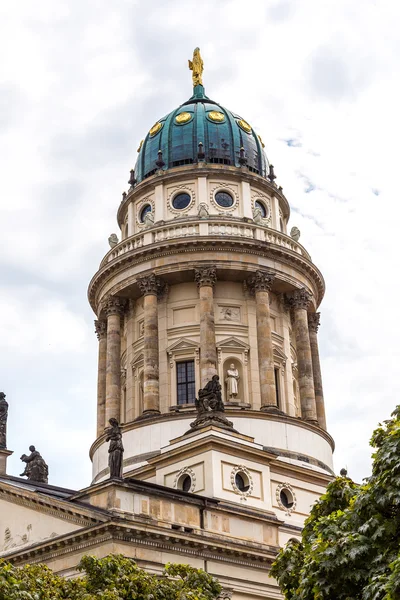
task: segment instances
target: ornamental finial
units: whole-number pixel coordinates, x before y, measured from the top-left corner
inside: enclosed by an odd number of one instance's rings
[[[204,68],[203,67],[203,61],[200,54],[200,50],[197,46],[194,51],[192,60],[188,60],[188,64],[189,68],[192,72],[193,87],[196,87],[198,85],[203,85],[202,76]]]

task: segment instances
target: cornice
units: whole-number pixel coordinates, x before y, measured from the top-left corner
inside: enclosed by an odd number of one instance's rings
[[[202,530],[191,532],[179,532],[159,526],[154,526],[148,523],[142,524],[128,520],[119,521],[114,519],[108,523],[55,538],[35,544],[29,547],[7,553],[2,557],[14,564],[35,563],[48,562],[52,559],[56,559],[64,555],[81,551],[87,552],[92,548],[109,541],[125,542],[131,546],[149,547],[154,550],[177,554],[188,557],[195,556],[203,559],[263,569],[273,561],[279,549],[278,547],[261,544],[215,534]],[[278,528],[279,521],[275,524]]]
[[[179,260],[168,266],[158,267],[152,270],[158,276],[166,275],[171,271],[190,269],[195,269],[192,265],[188,265],[191,259],[181,260],[185,254],[211,252],[215,257],[214,263],[217,267],[227,269],[232,268],[232,257],[225,262],[216,253],[226,253],[228,249],[231,254],[244,253],[256,256],[262,256],[276,260],[293,267],[313,282],[317,295],[315,299],[316,307],[321,303],[325,290],[325,283],[322,275],[315,265],[305,257],[287,248],[267,242],[248,238],[240,238],[240,245],[234,236],[226,236],[222,241],[219,235],[214,236],[197,236],[192,239],[180,238],[158,242],[127,252],[116,258],[99,269],[90,282],[88,290],[89,303],[96,314],[99,312],[100,296],[101,287],[111,278],[123,272],[127,266],[138,265],[151,259],[153,261],[158,258],[179,255]],[[137,282],[144,273],[138,273],[131,281],[125,280],[108,293],[122,293],[127,286]],[[246,275],[251,274],[251,265],[247,263],[241,267]],[[286,276],[276,270],[276,281]],[[293,287],[299,287],[299,283],[293,278]],[[260,269],[255,260],[254,271]],[[136,295],[140,295],[139,288]]]
[[[288,201],[283,193],[282,188],[278,187],[267,179],[246,169],[242,169],[237,167],[224,165],[214,165],[201,163],[201,166],[195,164],[171,168],[165,171],[159,172],[152,176],[142,181],[130,190],[118,207],[117,216],[117,220],[120,227],[123,225],[129,203],[135,200],[137,196],[151,192],[157,185],[164,184],[169,184],[175,181],[183,182],[194,177],[226,177],[234,181],[244,181],[254,185],[260,187],[272,197],[277,197],[280,201],[280,205],[283,210],[284,216],[287,220],[290,216],[290,206]]]
[[[334,441],[328,432],[322,429],[318,426],[310,422],[305,421],[302,419],[285,414],[275,414],[248,409],[244,411],[240,409],[241,410],[229,409],[229,417],[239,417],[249,419],[268,420],[286,423],[298,427],[309,430],[317,434],[328,442],[334,452],[335,446]],[[193,420],[194,410],[189,413],[179,412],[169,412],[155,415],[144,420],[135,421],[122,425],[121,428],[123,433],[142,427],[157,423],[173,420]],[[90,449],[89,454],[92,461],[94,453],[100,446],[106,442],[106,434],[104,433],[94,441]]]

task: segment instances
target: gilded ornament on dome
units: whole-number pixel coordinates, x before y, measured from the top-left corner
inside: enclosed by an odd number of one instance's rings
[[[260,135],[257,136],[261,144],[262,148],[265,148],[265,145]]]
[[[241,119],[237,121],[237,123],[241,129],[245,131],[247,133],[251,133],[252,129],[251,127],[245,120]]]
[[[200,54],[200,50],[197,46],[193,53],[193,57],[192,61],[188,59],[188,65],[190,70],[192,70],[192,76],[193,86],[195,87],[198,85],[203,85],[202,78],[202,74],[204,69],[203,65],[203,61]]]
[[[161,122],[157,122],[150,130],[149,133],[151,137],[153,137],[161,130],[163,125]]]
[[[220,123],[224,121],[225,119],[225,118],[224,114],[218,111],[212,111],[208,113],[209,120],[210,119],[215,122]]]
[[[184,124],[188,122],[192,119],[192,114],[188,112],[182,112],[175,117],[175,120],[177,124]]]
[[[139,146],[137,150],[138,154],[139,153],[143,145],[144,141],[143,138],[140,142]]]

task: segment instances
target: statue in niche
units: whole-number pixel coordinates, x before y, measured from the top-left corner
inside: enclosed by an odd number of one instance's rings
[[[227,386],[227,395],[230,400],[235,400],[238,394],[239,373],[237,369],[233,363],[231,363],[229,368],[226,373],[225,382]]]
[[[110,442],[109,447],[109,460],[110,478],[122,478],[123,458],[123,454],[124,450],[122,442],[122,433],[118,422],[114,417],[109,420],[110,427],[106,431],[107,436],[105,440]]]
[[[8,404],[6,400],[6,396],[4,392],[0,392],[0,449],[3,449],[7,448],[7,428],[8,408]]]
[[[198,392],[198,399],[196,398],[195,403],[197,414],[196,420],[190,424],[191,429],[187,433],[212,425],[221,428],[236,432],[233,428],[233,423],[226,418],[224,412],[225,408],[222,400],[221,387],[218,375],[214,375],[210,381]]]
[[[206,203],[200,203],[198,207],[198,217],[201,218],[208,218],[209,216],[209,212],[208,207]]]
[[[263,226],[268,226],[268,221],[267,219],[263,217],[262,213],[261,208],[260,208],[256,206],[253,210],[253,221],[257,224]]]
[[[291,228],[290,235],[294,241],[298,242],[301,234],[299,229],[295,226]]]
[[[40,483],[48,483],[48,472],[49,474],[48,466],[40,454],[32,444],[29,448],[31,454],[28,456],[24,454],[21,457],[21,461],[25,462],[26,464],[24,471],[20,476],[22,477],[26,476],[28,480]]]
[[[154,223],[154,214],[150,211],[145,214],[143,222],[144,226],[152,226]]]
[[[111,249],[115,247],[119,242],[118,237],[115,233],[111,233],[108,239],[108,242]]]

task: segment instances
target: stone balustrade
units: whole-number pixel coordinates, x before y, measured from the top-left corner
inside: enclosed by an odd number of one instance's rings
[[[122,255],[134,250],[169,240],[198,237],[211,237],[251,239],[283,247],[302,256],[310,261],[312,259],[304,247],[287,235],[271,228],[263,227],[251,222],[246,222],[241,219],[231,218],[232,219],[210,217],[209,219],[199,219],[190,217],[172,222],[161,222],[139,232],[122,241],[109,251],[101,263],[100,268]]]

